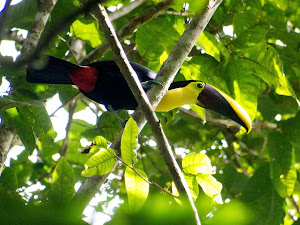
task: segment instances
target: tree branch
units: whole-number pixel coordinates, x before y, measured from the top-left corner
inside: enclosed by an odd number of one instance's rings
[[[173,154],[171,148],[163,131],[159,120],[156,115],[148,98],[142,87],[138,77],[136,73],[131,66],[121,45],[118,39],[114,29],[103,6],[99,3],[100,12],[101,12],[98,18],[98,22],[111,48],[113,53],[114,59],[128,84],[135,98],[142,110],[147,120],[155,138],[157,142],[158,146],[167,166],[172,179],[175,183],[177,188],[184,198],[187,197],[195,214],[197,224],[201,224],[200,221],[197,210],[194,204],[192,196],[187,183]]]
[[[60,155],[64,157],[65,157],[66,153],[67,153],[69,138],[69,134],[73,117],[73,115],[74,115],[77,104],[77,103],[78,102],[74,101],[69,104],[69,108],[68,112],[69,116],[68,122],[66,128],[66,136],[63,142],[62,146],[60,150]]]
[[[211,17],[222,0],[218,0],[217,2],[211,1],[210,2],[211,7],[207,7],[200,15],[195,16],[191,22],[187,27],[184,33],[174,48],[169,57],[164,64],[160,70],[157,77],[160,83],[164,84],[164,92],[166,92],[170,84],[174,78],[181,65],[191,50],[200,35],[206,26]],[[99,188],[104,182],[108,175],[108,174],[102,176],[95,176],[87,178],[78,191],[74,194],[73,201],[74,205],[79,205],[78,211],[80,214],[85,207],[88,202],[89,202],[97,191],[98,190],[94,188]],[[156,96],[162,97],[164,95],[159,91],[163,91],[158,87],[154,87],[147,93],[151,103],[153,103],[157,106],[160,100]],[[145,124],[146,120],[139,106],[135,112],[133,116],[138,125],[139,130],[141,130]],[[123,130],[122,130],[113,142],[111,146],[114,150],[119,151],[120,147],[120,142]],[[88,58],[87,63],[89,63],[89,60],[94,61],[90,58]],[[168,2],[167,0],[162,2]]]
[[[53,8],[57,1],[58,0],[49,0],[45,1],[39,0],[38,3],[38,10],[32,27],[27,37],[21,50],[21,54],[22,52],[21,58],[29,52],[36,47],[40,39],[42,32],[43,32],[51,12]]]
[[[2,124],[0,124],[0,177],[4,166],[7,156],[8,153],[11,148],[15,133],[13,130],[7,128]]]
[[[215,125],[216,126],[223,128],[230,128],[238,130],[240,129],[240,125],[235,122],[231,120],[225,119],[220,119],[214,118],[210,116],[206,116],[206,121]],[[261,131],[267,128],[270,129],[278,130],[277,124],[273,123],[259,122],[253,122],[252,126],[252,130]],[[191,110],[184,109],[183,107],[180,107],[179,110],[184,113],[194,118],[202,120],[200,116],[195,112]]]

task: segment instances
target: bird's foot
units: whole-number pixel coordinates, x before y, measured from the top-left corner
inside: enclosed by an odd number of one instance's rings
[[[159,82],[155,80],[149,80],[145,82],[142,82],[141,84],[144,89],[148,89],[153,85],[160,85],[162,87],[164,86]]]
[[[108,105],[107,109],[114,114],[114,115],[118,120],[120,123],[123,129],[124,127],[125,129],[125,127],[127,120],[125,121],[124,122],[113,108],[111,105]]]

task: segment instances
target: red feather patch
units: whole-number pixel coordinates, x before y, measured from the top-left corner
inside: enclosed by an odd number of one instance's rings
[[[73,83],[81,90],[85,92],[90,92],[94,90],[96,85],[97,79],[97,71],[95,68],[89,67],[81,67],[79,68],[74,70],[69,76]]]

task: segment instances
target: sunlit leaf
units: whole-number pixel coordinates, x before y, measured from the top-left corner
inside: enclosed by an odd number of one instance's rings
[[[218,182],[212,175],[208,174],[197,174],[196,178],[198,183],[202,188],[205,194],[212,198],[220,193],[222,189],[222,183]]]
[[[89,43],[92,47],[96,47],[100,45],[104,39],[103,36],[98,27],[99,26],[96,20],[87,20],[81,19],[73,22],[73,23],[71,26],[70,32],[72,33],[75,38],[80,39]]]
[[[204,154],[200,154],[190,153],[184,158],[182,162],[182,166],[184,173],[195,175],[200,174],[198,173],[207,174],[213,174],[214,172],[213,168],[212,168],[210,159]]]
[[[184,174],[184,176],[186,180],[192,195],[194,201],[196,201],[197,198],[199,194],[199,190],[198,183],[197,184],[196,176],[187,174]]]
[[[137,144],[136,137],[137,139],[138,132],[138,128],[136,123],[131,117],[127,122],[125,126],[121,140],[121,152],[122,158],[125,163],[129,165],[131,165],[137,162],[136,155],[137,154],[133,151]]]
[[[203,122],[206,122],[205,109],[199,106],[195,105],[191,105],[191,107],[190,105],[191,109],[199,115]]]
[[[277,94],[291,96],[296,97],[295,93],[286,77],[283,72],[282,62],[278,56],[278,54],[275,49],[271,46],[264,43],[262,43],[254,46],[246,50],[244,61],[250,61],[249,67],[261,78],[270,86],[274,86]]]
[[[148,196],[149,190],[149,184],[134,171],[130,168],[126,166],[125,175],[125,184],[128,197],[128,201],[130,209],[133,212],[137,212],[144,204]],[[147,180],[147,176],[145,172],[139,169],[135,170]]]
[[[201,34],[201,35],[197,41],[198,46],[199,46],[208,54],[212,56],[219,62],[220,62],[220,51],[218,48],[218,43],[214,35],[211,34],[205,31]]]
[[[93,145],[94,144],[101,148],[107,148],[107,142],[105,138],[101,136],[96,136],[93,141]]]
[[[81,175],[87,177],[89,177],[95,175],[103,175],[111,171],[113,168],[116,161],[117,160],[113,149],[102,149],[102,150],[98,152],[94,155],[86,162],[85,166],[85,170],[82,171]]]

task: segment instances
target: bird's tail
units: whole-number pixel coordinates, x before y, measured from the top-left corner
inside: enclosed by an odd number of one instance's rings
[[[72,71],[80,67],[67,61],[51,56],[46,56],[41,59],[34,62],[30,65],[28,66],[26,71],[27,73],[26,80],[31,83],[35,83],[58,84],[73,84],[73,83],[70,78],[69,75]]]

